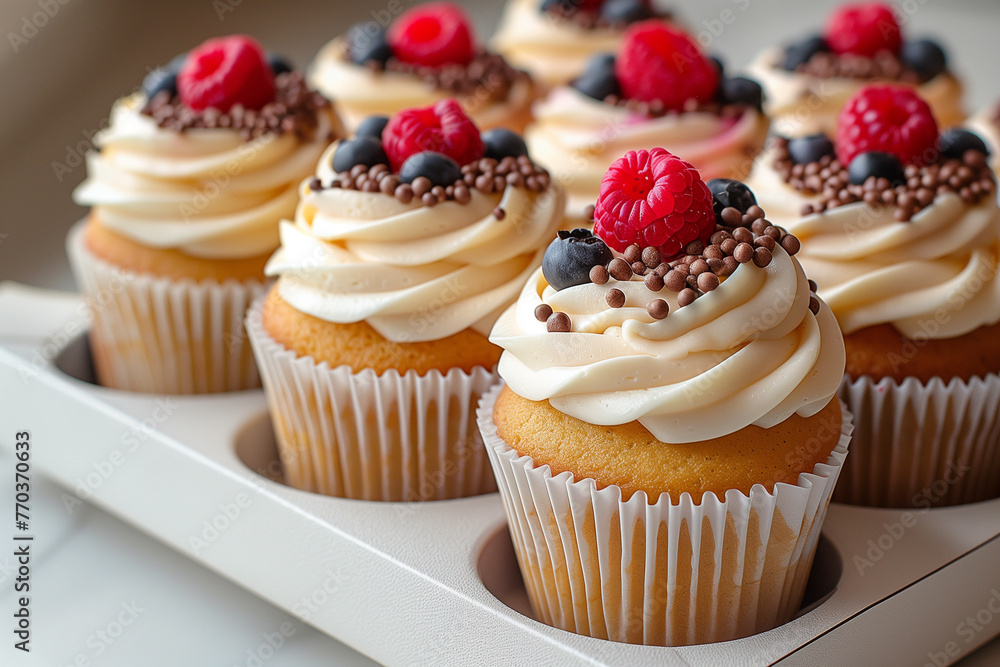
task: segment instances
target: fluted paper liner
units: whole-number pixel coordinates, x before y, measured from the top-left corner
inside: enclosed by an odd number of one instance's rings
[[[456,368],[443,373],[434,369],[422,376],[412,370],[402,374],[392,369],[379,375],[370,369],[354,372],[347,366],[332,367],[326,362],[317,364],[311,356],[299,356],[270,337],[260,324],[263,298],[248,312],[247,327],[261,373],[287,482],[295,488],[354,499],[412,502],[467,497],[496,490],[474,416],[479,399],[497,379],[493,372],[478,366],[470,374]]]
[[[242,330],[246,308],[266,290],[264,281],[207,281],[179,280],[125,271],[94,256],[84,245],[84,221],[74,225],[67,239],[67,250],[76,279],[92,309],[91,343],[96,373],[101,385],[128,391],[173,394],[197,394],[241,390],[259,387],[260,381],[251,349]]]
[[[845,467],[834,501],[868,506],[929,508],[975,502],[1000,496],[1000,377],[992,373],[966,381],[956,377],[946,383],[940,377],[923,384],[917,378],[906,378],[901,384],[892,378],[874,379],[865,375],[852,382],[846,375],[838,394],[854,414],[855,426],[851,456]]]
[[[579,634],[623,642],[674,646],[730,640],[768,630],[793,618],[800,606],[830,497],[847,452],[851,429],[851,415],[844,410],[840,441],[826,462],[815,466],[812,473],[801,473],[797,485],[778,483],[771,494],[761,485],[753,486],[749,495],[730,489],[723,502],[710,492],[698,504],[685,492],[675,505],[665,493],[652,505],[641,490],[623,502],[619,486],[598,487],[592,478],[575,479],[568,471],[552,477],[549,465],[536,466],[529,456],[521,456],[497,435],[492,413],[501,384],[483,398],[477,415],[507,514],[510,531],[528,595],[540,621]]]

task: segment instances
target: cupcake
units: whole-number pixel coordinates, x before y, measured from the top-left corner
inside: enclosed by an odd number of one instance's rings
[[[98,151],[87,155],[88,176],[74,193],[75,202],[91,207],[89,215],[68,236],[68,250],[76,278],[94,308],[90,338],[98,380],[106,386],[131,391],[188,394],[238,390],[259,386],[259,377],[241,329],[244,311],[265,289],[264,264],[278,245],[278,221],[295,213],[299,184],[341,128],[327,100],[304,85],[304,78],[280,58],[267,56],[256,42],[242,35],[210,40],[145,78],[142,90],[116,102],[108,126],[94,137]]]
[[[962,85],[950,70],[944,49],[931,39],[905,40],[891,6],[880,3],[860,3],[842,6],[832,14],[822,35],[810,35],[783,48],[770,48],[761,53],[750,66],[750,72],[764,87],[767,102],[765,107],[774,124],[774,130],[785,137],[802,136],[819,132],[834,133],[837,115],[849,97],[862,87],[876,81],[900,83],[916,87],[920,95],[928,101],[939,124],[946,127],[960,123],[965,117],[962,101]]]
[[[393,114],[407,108],[428,106],[447,98],[457,98],[464,110],[481,129],[504,127],[521,132],[530,119],[530,107],[535,95],[532,80],[525,72],[515,69],[503,57],[478,46],[470,21],[460,7],[446,2],[425,3],[401,13],[386,29],[374,21],[362,22],[351,28],[345,36],[333,39],[320,50],[311,67],[309,82],[320,91],[337,100],[337,109],[350,131],[354,131],[362,119],[375,114]]]
[[[562,189],[528,155],[522,138],[506,129],[480,133],[455,100],[444,100],[428,108],[405,110],[388,119],[376,116],[361,123],[361,134],[332,145],[319,161],[315,177],[304,183],[295,221],[281,223],[281,247],[267,264],[266,273],[278,279],[270,294],[248,314],[248,329],[267,395],[286,478],[296,488],[354,499],[416,501],[477,495],[495,489],[473,415],[479,398],[496,380],[494,369],[501,351],[487,340],[490,328],[541,261],[545,245],[559,224],[563,201]]]
[[[761,161],[751,182],[762,205],[802,241],[799,258],[843,328],[847,352],[846,375],[840,394],[855,416],[854,444],[835,499],[856,504],[898,507],[950,505],[981,500],[1000,494],[1000,345],[1000,279],[1000,211],[995,200],[996,183],[986,160],[984,142],[972,132],[954,129],[939,134],[931,109],[908,87],[876,85],[861,90],[845,105],[834,142],[821,135],[777,142],[773,162]]]
[[[627,26],[634,23],[654,18],[664,21],[670,20],[670,14],[658,11],[650,0],[509,0],[491,45],[513,64],[529,71],[536,81],[547,88],[566,85],[582,71],[588,59],[595,53],[617,53]]]
[[[536,121],[527,130],[526,139],[533,155],[556,170],[555,175],[567,189],[567,217],[569,226],[580,226],[586,217],[586,208],[595,201],[606,166],[626,151],[657,145],[685,156],[708,178],[743,178],[749,173],[753,158],[763,147],[770,123],[761,111],[761,87],[749,79],[722,75],[718,62],[705,56],[691,37],[671,26],[653,21],[635,24],[627,31],[619,55],[600,54],[593,57],[583,72],[570,85],[557,88],[535,106]]]
[[[969,119],[968,124],[968,129],[979,135],[986,143],[991,166],[995,173],[1000,171],[1000,101],[986,107]]]
[[[798,611],[833,485],[846,454],[851,418],[835,397],[845,363],[841,333],[830,310],[816,297],[796,259],[797,239],[767,222],[747,186],[732,180],[703,181],[692,165],[659,148],[626,153],[605,174],[596,206],[594,231],[560,232],[513,306],[500,317],[489,339],[504,349],[498,370],[506,384],[489,392],[477,414],[505,508],[528,595],[540,620],[563,629],[615,641],[673,646],[729,640],[767,630],[791,619]]]

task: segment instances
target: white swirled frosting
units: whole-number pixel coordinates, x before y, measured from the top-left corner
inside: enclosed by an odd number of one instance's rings
[[[281,223],[281,246],[266,266],[265,274],[279,277],[279,295],[297,310],[337,324],[365,321],[384,337],[395,342],[414,342],[440,339],[470,328],[487,335],[499,313],[513,302],[525,281],[537,266],[560,221],[564,204],[562,188],[553,183],[548,189],[538,192],[508,186],[501,194],[484,194],[474,189],[469,204],[446,201],[429,208],[415,200],[405,205],[390,195],[335,188],[312,192],[305,183],[294,223]],[[316,176],[328,183],[334,175],[331,164],[335,143],[320,160]],[[500,221],[492,213],[499,205],[506,213]]]
[[[952,338],[1000,320],[1000,211],[994,198],[988,195],[972,206],[953,193],[938,195],[931,204],[904,223],[894,220],[894,207],[873,207],[861,201],[803,217],[800,213],[804,204],[818,202],[819,195],[807,195],[789,186],[772,166],[773,160],[770,150],[757,164],[748,183],[771,223],[782,226],[801,240],[802,248],[796,256],[836,316],[845,334],[871,326],[890,323],[906,337]]]
[[[317,55],[309,70],[309,84],[327,96],[336,99],[337,109],[348,130],[353,133],[362,120],[371,115],[392,115],[405,109],[431,106],[438,101],[454,97],[453,93],[437,88],[415,75],[403,72],[383,71],[375,73],[366,67],[355,64],[345,58],[345,43],[343,38],[336,38],[324,46]],[[527,113],[534,96],[531,80],[525,75],[514,82],[506,98],[502,100],[491,99],[489,90],[484,87],[470,95],[457,98],[466,113],[481,130],[508,125],[513,117]]]
[[[728,119],[710,112],[688,112],[653,118],[595,100],[568,86],[554,89],[545,100],[536,103],[534,110],[536,121],[526,131],[525,138],[532,155],[550,168],[567,190],[567,215],[580,219],[585,208],[596,201],[602,179],[609,165],[628,151],[660,146],[692,163],[706,180],[714,178],[742,178],[749,172],[753,157],[763,146],[768,130],[768,119],[750,108],[737,118]]]
[[[748,67],[749,75],[761,83],[765,92],[765,110],[772,120],[774,132],[787,137],[797,137],[819,132],[834,136],[839,113],[852,95],[874,81],[841,77],[821,78],[796,72],[789,72],[778,65],[784,56],[781,48],[770,48],[761,53]],[[948,127],[960,123],[966,117],[962,102],[962,85],[951,73],[944,72],[916,88],[917,92],[930,106],[940,127]]]
[[[215,259],[249,258],[269,253],[278,246],[278,221],[294,215],[299,182],[309,174],[327,144],[331,129],[339,129],[339,123],[329,110],[320,112],[314,141],[303,142],[293,134],[267,134],[246,142],[235,129],[191,129],[181,132],[160,128],[152,118],[140,113],[146,97],[136,94],[118,101],[112,110],[109,126],[94,137],[99,150],[87,155],[88,176],[73,194],[76,203],[93,207],[93,215],[105,227],[140,244],[155,248],[177,250],[192,256]]]
[[[787,228],[803,242],[798,258],[819,287],[819,291],[837,317],[845,334],[878,324],[891,324],[907,338],[953,338],[1000,320],[1000,210],[991,195],[974,205],[965,204],[957,194],[940,194],[931,205],[906,222],[895,221],[892,207],[872,207],[860,202],[799,218]]]
[[[595,53],[617,53],[625,31],[607,28],[590,30],[574,25],[571,21],[554,17],[540,10],[541,0],[511,0],[507,5],[491,45],[504,55],[513,65],[527,69],[534,77],[550,87],[567,83],[583,71],[588,59]]]
[[[845,356],[842,335],[830,310],[823,305],[815,317],[808,308],[810,293],[805,274],[798,263],[778,246],[770,264],[762,270],[751,263],[742,265],[716,289],[683,308],[677,307],[675,294],[666,289],[652,293],[636,275],[630,282],[587,283],[557,291],[547,284],[540,270],[532,275],[516,303],[498,319],[490,339],[504,349],[498,371],[514,392],[530,400],[549,400],[553,408],[594,425],[617,425],[637,420],[661,441],[675,443],[702,441],[732,433],[751,424],[766,428],[779,423],[796,413],[808,418],[826,406],[834,395],[843,375]],[[533,313],[541,302],[570,316],[572,332],[550,334]],[[655,321],[646,311],[647,303],[661,297],[671,306],[668,317]],[[626,292],[624,308],[608,308],[605,294],[614,287]]]

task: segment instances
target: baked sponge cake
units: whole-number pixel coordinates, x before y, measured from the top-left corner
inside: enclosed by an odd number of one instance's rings
[[[303,75],[244,35],[210,40],[147,76],[140,91],[116,102],[108,126],[94,137],[97,150],[87,156],[87,178],[74,193],[75,202],[91,207],[86,220],[73,228],[67,245],[76,278],[94,310],[91,342],[98,380],[105,386],[131,391],[189,394],[258,388],[260,380],[241,326],[245,310],[265,289],[264,265],[278,245],[278,221],[295,213],[299,184],[331,141],[342,134],[340,123],[327,100],[305,86]]]
[[[341,497],[370,500],[417,501],[462,497],[492,491],[494,486],[474,417],[475,404],[493,382],[501,350],[487,339],[492,325],[542,260],[545,246],[559,225],[564,201],[561,187],[531,158],[520,136],[504,128],[481,132],[456,100],[443,100],[429,107],[404,110],[390,117],[374,116],[363,121],[357,134],[330,147],[317,163],[315,176],[302,182],[301,201],[293,220],[281,223],[281,247],[268,262],[265,273],[277,279],[269,295],[248,314],[248,330],[261,371],[287,481],[295,487]]]
[[[793,256],[800,246],[794,236],[769,223],[744,183],[719,178],[705,183],[692,165],[661,148],[628,152],[607,169],[596,204],[594,230],[560,231],[514,305],[498,319],[489,338],[504,349],[498,369],[505,383],[482,401],[478,417],[507,513],[515,548],[534,608],[544,621],[565,629],[617,641],[669,645],[728,640],[766,630],[791,618],[797,610],[827,504],[846,452],[851,418],[834,396],[843,373],[844,349],[839,327]],[[740,573],[719,573],[739,561]]]

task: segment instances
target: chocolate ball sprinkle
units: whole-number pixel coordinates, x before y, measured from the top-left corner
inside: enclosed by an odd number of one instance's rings
[[[631,264],[631,268],[634,274],[642,276],[645,275],[649,268],[641,261],[636,261]]]
[[[664,277],[664,284],[666,288],[675,293],[683,290],[686,286],[686,276],[678,270],[670,270]]]
[[[589,277],[592,283],[599,285],[602,285],[607,283],[609,279],[609,274],[606,268],[600,265],[594,265],[589,272]]]
[[[537,320],[541,322],[546,322],[553,313],[553,311],[550,305],[543,303],[537,306],[534,310],[534,315]]]
[[[739,263],[746,263],[751,261],[754,257],[754,248],[750,243],[742,242],[737,245],[738,246],[734,249],[733,256]]]
[[[631,264],[641,260],[642,252],[638,244],[632,244],[625,249],[624,253],[624,257],[627,262]]]
[[[548,332],[571,332],[571,319],[566,313],[560,312],[554,312],[546,319],[546,327]]]
[[[697,287],[703,292],[708,292],[717,288],[720,283],[718,276],[716,274],[709,272],[698,274],[697,281]]]
[[[655,299],[647,305],[647,313],[656,320],[664,319],[669,314],[669,306],[665,300],[661,299]]]
[[[609,264],[607,268],[611,276],[617,280],[622,281],[629,280],[633,274],[631,266],[624,259],[618,258],[614,258]]]
[[[757,247],[753,253],[753,262],[758,267],[763,268],[769,265],[772,260],[772,255],[771,251],[764,247]]]
[[[818,314],[820,307],[820,302],[818,298],[812,295],[809,300],[809,309],[814,315]]]
[[[660,263],[660,252],[654,247],[648,247],[643,249],[641,255],[641,259],[648,268],[653,269],[657,267]]]
[[[677,302],[679,307],[684,307],[691,304],[696,300],[697,296],[696,292],[690,288],[685,288],[678,293]]]
[[[609,306],[613,308],[620,308],[624,306],[626,299],[624,292],[616,288],[611,288],[606,295],[606,300]]]
[[[644,283],[647,289],[654,292],[660,291],[664,286],[664,278],[655,272],[650,272],[645,278]]]

